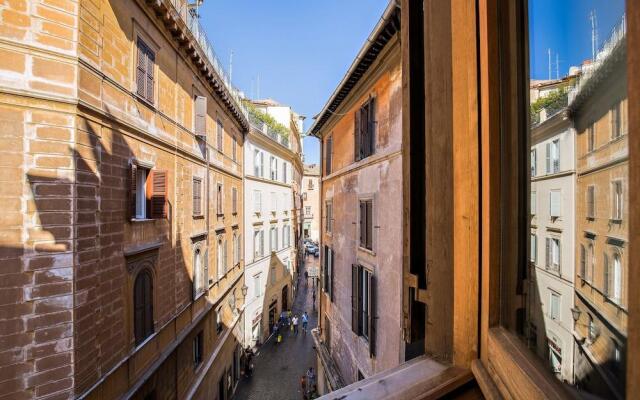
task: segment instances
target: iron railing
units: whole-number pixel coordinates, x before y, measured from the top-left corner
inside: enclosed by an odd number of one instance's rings
[[[569,102],[572,102],[601,67],[611,54],[622,42],[626,35],[626,16],[624,13],[621,19],[613,28],[606,41],[599,47],[594,60],[589,64],[583,65],[578,83],[571,92]]]
[[[199,46],[220,79],[245,116],[248,117],[248,112],[242,101],[244,97],[243,92],[234,86],[228,73],[224,70],[223,65],[217,56],[211,43],[206,34],[205,30],[200,23],[197,11],[197,5],[198,0],[196,0],[196,4],[191,3],[187,0],[170,0],[170,2],[176,12],[187,26],[193,36],[196,40]]]

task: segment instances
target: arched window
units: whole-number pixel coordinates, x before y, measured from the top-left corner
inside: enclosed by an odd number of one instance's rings
[[[612,279],[611,278],[613,288],[611,288],[613,300],[617,303],[621,303],[622,299],[622,273],[621,258],[619,253],[615,253],[613,258]]]
[[[154,329],[153,314],[153,287],[152,276],[149,270],[145,269],[137,275],[134,285],[134,332],[136,345],[138,345],[153,333]]]

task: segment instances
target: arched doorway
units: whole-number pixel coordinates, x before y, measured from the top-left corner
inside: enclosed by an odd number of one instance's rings
[[[282,290],[282,310],[284,311],[289,309],[288,304],[288,285],[285,285]]]

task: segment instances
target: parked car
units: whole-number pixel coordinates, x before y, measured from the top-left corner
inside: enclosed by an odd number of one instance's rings
[[[307,245],[306,249],[308,254],[314,254],[314,256],[316,252],[319,251],[318,247],[312,244],[308,245]]]
[[[320,251],[318,247],[315,247],[315,252],[313,253],[316,258],[320,256]]]

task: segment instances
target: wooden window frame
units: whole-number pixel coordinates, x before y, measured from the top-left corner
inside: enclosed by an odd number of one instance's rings
[[[193,191],[192,195],[193,203],[193,218],[200,218],[204,216],[202,204],[203,203],[202,194],[202,178],[198,177],[193,177],[193,185],[192,187]]]
[[[219,152],[224,154],[224,126],[222,120],[218,117],[216,120],[216,148]]]
[[[133,44],[133,50],[134,56],[132,85],[134,94],[141,102],[155,108],[157,96],[157,87],[158,69],[157,62],[158,46],[145,35],[140,34],[140,32],[136,32]],[[138,69],[140,65],[140,57],[142,54],[145,58],[145,63],[143,72],[144,76],[143,92],[141,95],[138,80]],[[148,68],[149,57],[153,64],[150,69]],[[148,87],[150,76],[152,80],[152,88]]]

